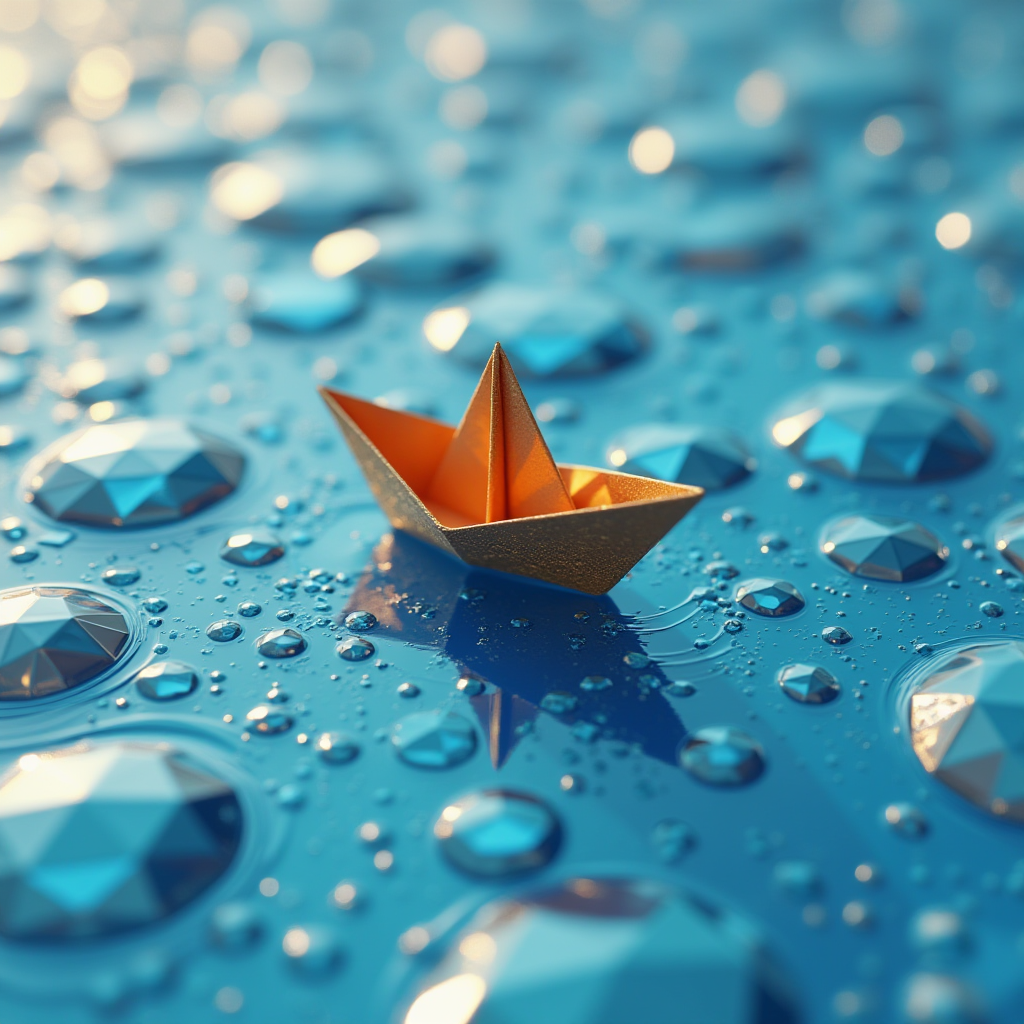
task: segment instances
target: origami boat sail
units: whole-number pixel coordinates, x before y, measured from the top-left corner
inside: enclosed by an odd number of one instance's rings
[[[593,594],[605,593],[702,498],[701,488],[581,466],[555,464],[505,354],[497,344],[459,428],[416,414],[386,409],[350,395],[324,388],[320,392],[366,477],[370,487],[392,525],[457,555],[469,564],[522,575]]]
[[[497,347],[486,367],[465,414],[434,475],[427,498],[428,507],[444,525],[466,525],[572,511],[575,507],[504,353]]]

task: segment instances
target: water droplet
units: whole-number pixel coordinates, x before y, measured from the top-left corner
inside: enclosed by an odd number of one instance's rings
[[[755,578],[742,583],[736,591],[736,599],[742,606],[756,614],[769,617],[781,617],[795,614],[804,608],[805,600],[794,585],[785,581],[763,578]]]
[[[624,472],[702,487],[711,491],[724,489],[736,484],[750,475],[756,467],[756,461],[743,443],[727,431],[701,425],[651,423],[634,426],[616,435],[607,447],[606,460],[614,468]]]
[[[15,902],[0,904],[0,933],[10,939],[39,941],[72,940],[82,942],[138,929],[166,919],[209,889],[229,868],[240,845],[243,829],[241,804],[231,786],[165,743],[158,746],[135,741],[128,743],[99,743],[23,756],[0,789],[0,838],[6,846],[33,830],[38,842],[8,869],[5,884]],[[117,864],[115,885],[109,873],[105,884],[95,884],[97,864]],[[124,889],[148,894],[126,912]],[[43,833],[31,827],[45,817],[56,827]],[[56,891],[76,893],[73,900],[53,900]],[[142,821],[165,823],[160,828],[139,828]]]
[[[697,687],[687,681],[674,681],[663,687],[662,692],[670,696],[684,698],[692,696],[698,692]]]
[[[206,630],[206,636],[210,639],[216,642],[228,642],[236,639],[242,634],[242,628],[241,624],[233,620],[219,620],[210,624]]]
[[[941,570],[945,565],[949,552],[936,536],[919,524],[910,520],[887,516],[857,515],[844,518],[828,525],[821,538],[821,549],[828,558],[853,575],[871,579],[898,582],[907,582],[925,578]]]
[[[339,643],[336,647],[336,651],[341,658],[348,661],[364,661],[375,654],[376,649],[371,642],[360,637],[349,637]]]
[[[485,689],[485,685],[481,680],[470,677],[461,677],[456,684],[456,689],[461,692],[470,697],[478,696],[483,693]]]
[[[540,377],[588,375],[603,372],[638,357],[646,348],[644,337],[620,303],[599,291],[537,288],[496,281],[461,299],[458,305],[436,309],[424,319],[424,334],[434,347],[470,365],[482,368],[491,354],[495,341],[500,341],[518,375]]]
[[[377,626],[378,622],[377,617],[368,611],[356,610],[346,615],[344,621],[345,627],[355,632],[363,632],[372,630]]]
[[[137,582],[141,576],[140,570],[133,566],[113,566],[101,572],[101,580],[111,586],[118,587],[124,587],[129,586]]]
[[[996,618],[1003,616],[1004,610],[1001,605],[994,601],[985,601],[980,604],[979,609],[983,614],[989,617]]]
[[[907,1021],[925,1024],[982,1024],[988,1018],[980,999],[968,983],[952,975],[933,973],[916,973],[908,980],[903,999],[903,1010]]]
[[[262,606],[256,602],[250,601],[240,602],[237,608],[238,614],[244,617],[255,617],[261,614],[262,610]]]
[[[285,550],[281,542],[270,532],[262,529],[254,529],[233,534],[226,540],[219,552],[221,559],[234,565],[246,567],[255,567],[264,566],[275,562],[284,556]]]
[[[18,701],[47,696],[85,684],[111,668],[125,651],[131,632],[127,621],[121,612],[90,592],[65,587],[33,587],[0,591],[0,701]]]
[[[707,727],[697,731],[686,740],[679,756],[680,765],[696,779],[709,785],[724,786],[734,786],[749,783],[761,775],[765,767],[764,752],[756,740],[740,730],[729,726]]]
[[[778,675],[779,686],[786,695],[799,703],[812,704],[822,704],[831,702],[839,695],[840,687],[834,676],[822,667],[808,664],[792,664],[781,669]]]
[[[103,528],[153,526],[187,518],[232,493],[241,479],[245,463],[242,453],[221,439],[176,419],[125,419],[115,423],[94,425],[71,433],[42,453],[26,479],[25,498],[47,515],[62,522],[76,522]]]
[[[564,691],[551,691],[543,696],[539,705],[541,709],[555,715],[564,715],[573,712],[579,703],[577,697]]]
[[[292,717],[273,705],[258,705],[249,711],[246,716],[247,721],[255,732],[264,735],[269,735],[282,733],[290,729],[294,723]]]
[[[309,977],[322,977],[333,973],[340,965],[343,959],[341,947],[334,929],[321,925],[309,925],[301,927],[292,927],[287,930],[282,941],[282,949],[290,965],[299,973]]]
[[[215,908],[211,916],[211,932],[214,943],[223,948],[233,950],[242,950],[254,945],[260,938],[263,930],[260,917],[250,904],[240,901],[230,901],[221,904]]]
[[[394,749],[399,758],[406,763],[418,767],[437,769],[449,768],[464,762],[474,753],[477,743],[477,735],[471,723],[454,712],[428,711],[411,714],[395,724],[391,740]]]
[[[823,629],[821,635],[822,640],[827,643],[834,646],[844,645],[852,641],[853,637],[851,633],[841,626],[830,626]]]
[[[959,476],[985,463],[992,449],[992,440],[985,427],[969,412],[943,396],[913,385],[884,382],[844,382],[819,386],[796,399],[772,428],[776,443],[787,448],[818,468],[849,479],[898,483],[919,483]],[[914,452],[912,459],[901,453]]]
[[[162,701],[177,699],[189,695],[198,687],[199,680],[195,670],[183,662],[171,660],[163,662],[153,662],[141,669],[134,677],[135,684],[140,693],[148,699]]]
[[[258,637],[256,643],[256,649],[260,656],[277,659],[294,657],[306,650],[307,643],[302,634],[291,628],[278,628],[267,631]]]
[[[927,833],[929,828],[927,819],[921,810],[912,804],[904,802],[889,804],[884,811],[884,820],[896,833],[906,838],[915,839],[923,838]]]
[[[469,875],[484,878],[506,878],[543,867],[553,859],[561,843],[561,827],[554,813],[540,800],[528,794],[506,790],[487,790],[461,798],[444,808],[434,828],[442,853],[451,864]]]
[[[1021,641],[1006,641],[963,649],[946,657],[924,678],[911,696],[909,722],[912,748],[925,769],[940,781],[985,811],[1017,821],[1024,821],[1024,799],[1013,781],[1015,767],[1024,753],[1024,743],[1011,725],[1024,707],[1024,645]]]
[[[21,519],[13,516],[10,516],[0,520],[0,531],[5,539],[15,541],[23,539],[27,534],[27,529]]]
[[[652,831],[651,840],[660,860],[667,864],[674,864],[679,862],[697,846],[697,835],[692,826],[680,820],[669,818],[658,822]]]
[[[970,939],[966,922],[962,916],[954,911],[942,908],[927,908],[918,912],[911,921],[910,928],[911,943],[919,950],[926,953],[944,955],[956,955],[964,953],[970,947]]]
[[[342,732],[324,732],[319,735],[315,742],[315,747],[321,759],[328,763],[335,764],[347,764],[355,760],[361,750],[360,744],[351,736]]]

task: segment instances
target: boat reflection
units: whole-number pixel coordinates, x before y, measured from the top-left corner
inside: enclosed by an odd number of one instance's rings
[[[360,609],[375,614],[380,631],[416,646],[443,652],[464,676],[486,682],[486,691],[469,699],[486,732],[493,765],[500,767],[540,713],[553,713],[551,693],[572,695],[571,707],[557,714],[581,738],[603,737],[639,747],[646,755],[672,765],[686,730],[670,702],[659,690],[670,682],[656,662],[648,662],[640,636],[626,624],[613,600],[539,584],[514,576],[471,567],[425,543],[400,532],[383,536],[344,611]],[[605,678],[611,684],[581,685],[587,677]]]

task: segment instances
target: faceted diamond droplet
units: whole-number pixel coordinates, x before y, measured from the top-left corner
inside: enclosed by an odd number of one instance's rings
[[[256,567],[271,564],[285,555],[285,549],[281,542],[267,530],[253,529],[233,534],[226,540],[219,553],[222,559],[234,565],[246,567]]]
[[[600,373],[640,356],[646,346],[643,335],[616,301],[597,291],[542,289],[496,282],[430,313],[424,321],[424,332],[431,345],[474,367],[484,367],[496,342],[500,341],[517,374],[536,377],[575,376]]]
[[[440,769],[453,767],[468,759],[476,751],[477,735],[471,723],[455,712],[429,711],[412,714],[400,720],[394,727],[391,742],[399,758],[406,763],[418,767]]]
[[[148,699],[162,701],[177,699],[191,694],[199,685],[198,675],[192,667],[180,661],[169,660],[161,662],[154,662],[146,666],[135,675],[134,682],[140,693]]]
[[[53,519],[107,528],[152,526],[184,519],[232,493],[241,481],[245,457],[226,442],[179,420],[160,419],[152,420],[135,419],[87,427],[58,441],[30,463],[23,480],[24,497]]]
[[[910,384],[883,382],[832,383],[815,388],[796,399],[773,427],[773,439],[813,466],[848,479],[897,483],[920,483],[959,476],[985,463],[993,447],[989,432],[969,411],[939,394]]]
[[[780,580],[756,578],[745,582],[736,590],[736,598],[740,605],[756,614],[768,617],[782,617],[794,614],[804,608],[805,600],[793,584]]]
[[[910,582],[928,577],[944,568],[949,551],[935,535],[916,522],[895,517],[868,515],[857,515],[844,518],[827,525],[821,540],[821,549],[829,559],[854,575],[871,579],[895,582]]]
[[[87,591],[56,587],[33,587],[0,591],[0,701],[19,700],[47,696],[82,685],[112,667],[125,650],[130,636],[130,627],[123,613]]]
[[[792,699],[800,703],[813,704],[822,704],[830,702],[839,695],[840,687],[834,676],[822,667],[808,664],[792,664],[784,667],[778,674],[778,683],[783,692]]]
[[[1024,823],[1024,742],[1017,724],[1024,719],[1024,642],[1004,641],[960,650],[938,665],[918,686],[910,699],[910,734],[914,752],[927,771],[979,808]]]
[[[164,745],[116,743],[24,755],[0,787],[0,848],[23,851],[26,834],[40,837],[27,854],[2,858],[0,881],[11,899],[0,902],[0,934],[18,940],[86,939],[137,929],[163,919],[194,900],[228,870],[241,841],[243,812],[236,794],[224,781]]]
[[[339,643],[336,647],[337,654],[344,660],[351,661],[364,661],[373,655],[376,649],[371,642],[359,637],[349,637]]]
[[[696,425],[651,423],[634,426],[616,435],[606,449],[606,460],[613,468],[629,473],[698,486],[710,491],[723,490],[747,478],[756,468],[756,461],[742,441],[728,432],[719,428]]]
[[[852,641],[853,637],[851,633],[843,627],[839,626],[830,626],[823,629],[821,635],[823,641],[831,645],[836,646],[844,645]]]
[[[752,1024],[756,1021],[793,1024],[799,1019],[796,1003],[788,984],[751,924],[728,910],[649,878],[571,877],[555,885],[502,897],[487,903],[446,941],[443,955],[418,984],[410,1006],[396,1017],[407,1022],[446,1021],[547,1022],[610,1024],[653,1022]],[[457,1006],[457,1017],[435,1011]]]

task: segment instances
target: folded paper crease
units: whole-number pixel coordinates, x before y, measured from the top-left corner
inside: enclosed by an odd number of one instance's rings
[[[344,393],[322,387],[321,393],[391,524],[454,554],[470,564],[525,576],[594,594],[606,592],[702,498],[700,488],[589,467],[555,464],[504,352],[497,345],[458,428],[412,413],[387,409]]]

